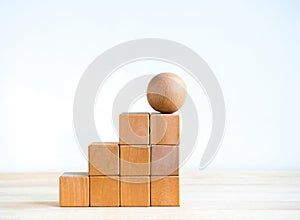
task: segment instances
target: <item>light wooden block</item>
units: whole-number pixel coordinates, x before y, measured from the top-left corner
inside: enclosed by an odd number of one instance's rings
[[[88,173],[84,172],[67,172],[60,176],[59,179],[59,202],[60,206],[65,207],[85,207],[89,206],[89,180]]]
[[[120,145],[120,175],[131,175],[135,176],[140,175],[150,175],[150,146],[148,145]]]
[[[119,140],[120,144],[145,144],[145,145],[149,144],[149,117],[150,117],[149,113],[121,113],[119,117]]]
[[[119,175],[119,147],[118,143],[98,142],[99,143],[94,143],[90,144],[88,149],[89,153],[88,152],[89,168],[89,174],[90,176],[97,175],[108,175],[112,176],[115,175]]]
[[[150,177],[144,176],[128,176],[126,177],[121,177],[120,187],[121,195],[121,206],[125,206],[128,207],[132,206],[141,207],[145,207],[150,206]]]
[[[179,180],[179,176],[170,176],[164,177],[160,179],[159,180],[158,177],[151,176],[151,206],[180,206],[180,193]]]
[[[180,119],[179,115],[175,114],[151,114],[150,119],[150,142],[151,144],[162,145],[178,145],[180,142]]]
[[[151,148],[151,175],[161,175],[159,176],[166,175],[178,175],[179,173],[179,147],[176,145],[152,145]]]
[[[120,205],[119,194],[119,177],[117,176],[90,176],[90,206],[94,207],[101,206],[108,207],[113,206],[111,207],[116,207]]]

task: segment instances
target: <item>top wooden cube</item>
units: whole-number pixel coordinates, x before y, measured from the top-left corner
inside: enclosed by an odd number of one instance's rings
[[[150,117],[149,113],[121,113],[119,117],[119,143],[121,144],[134,145],[148,145],[149,143],[149,117]]]
[[[151,130],[150,137],[150,144],[161,145],[178,145],[180,142],[180,119],[179,115],[175,114],[158,114],[154,113],[156,114],[151,114],[150,121],[150,132]]]

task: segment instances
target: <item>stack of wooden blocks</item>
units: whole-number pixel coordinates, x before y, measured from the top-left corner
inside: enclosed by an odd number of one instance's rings
[[[89,145],[89,173],[64,173],[60,178],[60,206],[77,206],[106,207],[111,206],[116,207],[121,206],[126,207],[137,206],[179,206],[180,202],[179,193],[180,189],[179,178],[179,154],[180,132],[180,120],[179,115],[175,114],[143,113],[122,113],[119,118],[119,143],[93,143]]]

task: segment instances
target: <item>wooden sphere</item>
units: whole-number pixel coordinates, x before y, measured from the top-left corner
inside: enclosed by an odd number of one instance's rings
[[[172,73],[161,73],[152,78],[148,85],[147,92],[147,98],[149,103],[153,109],[162,113],[171,113],[175,112],[181,108],[185,101],[187,93],[186,83],[178,76]]]

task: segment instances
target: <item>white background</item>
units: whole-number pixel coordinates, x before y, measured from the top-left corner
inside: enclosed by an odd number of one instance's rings
[[[21,171],[46,171],[87,170],[87,162],[79,149],[73,132],[72,111],[75,90],[78,82],[85,69],[96,57],[109,48],[125,41],[148,37],[166,38],[186,45],[203,57],[214,72],[222,88],[225,98],[227,113],[226,131],[221,149],[213,162],[207,169],[228,170],[300,170],[300,143],[299,139],[300,123],[299,85],[300,81],[299,55],[300,47],[300,6],[298,1],[232,1],[88,1],[0,1],[0,172]],[[201,155],[195,155],[183,169],[197,169]],[[99,131],[107,122],[101,121],[101,114],[96,112],[95,117]],[[207,102],[203,101],[199,105],[203,105],[203,125],[207,124],[206,115]],[[147,103],[141,99],[133,108],[148,108]],[[98,100],[94,109],[101,109],[102,101]],[[159,69],[159,65],[153,64],[149,71]],[[115,86],[112,80],[109,85]]]

